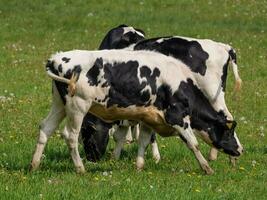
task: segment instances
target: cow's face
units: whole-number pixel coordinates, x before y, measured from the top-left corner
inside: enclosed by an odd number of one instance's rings
[[[239,140],[234,130],[235,130],[236,124],[237,124],[236,121],[228,121],[225,126],[222,134],[220,138],[219,136],[215,142],[214,140],[214,145],[219,149],[221,149],[226,153],[232,156],[239,156],[242,154],[243,150],[243,148],[239,141]]]

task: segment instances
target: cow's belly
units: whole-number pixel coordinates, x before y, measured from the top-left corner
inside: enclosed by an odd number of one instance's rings
[[[166,123],[163,112],[152,106],[144,107],[134,107],[136,106],[124,108],[118,107],[113,106],[108,108],[99,104],[93,104],[90,109],[89,112],[107,122],[112,122],[118,120],[132,120],[141,121],[148,125],[149,126],[155,131],[161,135],[161,136],[166,137],[175,135],[175,130],[170,126]]]

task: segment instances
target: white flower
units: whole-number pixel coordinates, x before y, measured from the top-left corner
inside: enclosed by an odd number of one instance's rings
[[[108,172],[104,171],[103,174],[103,176],[107,176],[108,174]]]

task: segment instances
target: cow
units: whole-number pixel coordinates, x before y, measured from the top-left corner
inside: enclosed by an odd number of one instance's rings
[[[225,102],[225,93],[228,65],[230,63],[232,64],[234,76],[236,81],[235,90],[239,90],[241,86],[242,81],[238,73],[237,60],[235,50],[229,45],[207,39],[200,39],[178,36],[159,37],[150,39],[140,38],[140,34],[131,34],[135,35],[136,39],[132,39],[131,41],[139,40],[135,43],[128,43],[128,47],[124,46],[127,50],[147,50],[156,51],[166,55],[171,56],[185,63],[193,73],[196,80],[200,86],[201,90],[209,100],[212,105],[217,111],[222,110],[230,121],[234,119],[228,109]],[[120,43],[118,38],[123,38],[123,31],[116,31],[121,28],[118,26],[107,33],[106,38],[113,38],[109,35],[116,35],[116,43]],[[215,160],[217,157],[217,149],[212,148],[209,155],[209,160]],[[113,41],[104,39],[101,44],[101,46],[108,46]],[[133,33],[135,33],[133,27],[128,26],[128,29],[131,29]],[[122,26],[126,28],[127,24]],[[145,35],[143,30],[141,34]],[[201,132],[202,135],[207,133]],[[231,161],[235,161],[232,158]],[[138,32],[139,29],[135,31]]]
[[[194,154],[200,166],[206,174],[212,174],[213,172],[208,163],[201,153],[195,136],[192,129],[206,131],[205,141],[215,147],[232,156],[241,156],[243,149],[235,132],[236,122],[228,119],[222,110],[216,111],[203,93],[190,68],[178,60],[156,52],[144,51],[110,50],[95,51],[75,50],[55,54],[48,61],[46,67],[47,74],[53,81],[53,98],[51,110],[40,126],[39,136],[31,164],[31,170],[38,169],[42,154],[48,139],[66,116],[67,120],[62,134],[66,141],[77,172],[86,172],[78,150],[78,138],[84,116],[89,112],[107,122],[112,122],[118,120],[132,120],[141,122],[144,138],[140,140],[138,150],[137,167],[144,167],[144,151],[150,139],[152,129],[163,137],[180,136],[187,146]],[[66,102],[65,107],[60,98],[60,92],[55,86],[54,82],[61,82],[65,86],[64,90],[69,92],[65,96]]]

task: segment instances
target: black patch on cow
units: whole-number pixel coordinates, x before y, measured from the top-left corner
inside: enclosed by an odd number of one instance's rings
[[[124,28],[129,26],[123,24],[110,30],[106,35],[102,41],[99,47],[100,50],[107,49],[120,49],[125,48],[135,43],[144,39],[145,38],[141,36],[135,32],[127,32],[126,34],[122,34],[124,33]],[[136,30],[141,31],[139,32],[143,33],[143,31],[138,29]]]
[[[223,68],[223,72],[221,78],[221,83],[222,89],[225,93],[226,87],[227,76],[228,70],[229,58],[225,64],[224,64]]]
[[[65,97],[68,93],[68,85],[65,83],[63,83],[59,81],[55,81],[55,84],[57,89],[64,104],[64,105],[66,104],[66,100]],[[70,69],[64,74],[63,78],[64,77],[68,79],[70,79],[74,73],[77,77],[77,81],[79,78],[81,70],[81,66],[79,65],[77,65],[72,68],[74,69]],[[63,65],[59,64],[58,69],[59,70],[55,72],[57,73],[53,72],[54,73],[58,75],[58,71],[60,72],[62,73],[62,66]]]
[[[98,118],[93,115],[88,113],[84,118],[82,123],[81,132],[84,149],[86,156],[87,160],[89,160],[93,162],[95,162],[101,159],[101,158],[104,154],[109,140],[109,130],[112,126],[112,124],[107,123]]]
[[[148,50],[157,51],[168,56],[173,56],[173,57],[178,59],[185,63],[193,72],[198,73],[202,75],[205,75],[207,67],[206,64],[206,60],[208,59],[209,55],[206,51],[203,50],[200,44],[196,41],[189,41],[185,39],[180,38],[168,37],[165,37],[161,38],[156,38],[144,40],[139,42],[135,45],[134,50]],[[156,41],[160,39],[164,39],[161,43]]]
[[[157,68],[154,69],[152,74],[151,69],[146,66],[142,66],[140,69],[140,76],[141,78],[145,77],[149,85],[151,86],[153,96],[156,92],[156,78],[159,77],[160,73],[160,70]]]
[[[88,79],[88,83],[92,86],[97,86],[99,82],[98,77],[98,76],[100,73],[100,71],[103,67],[103,59],[101,58],[97,58],[92,68],[90,68],[86,75],[86,76]]]
[[[157,95],[156,100],[154,104],[158,109],[159,107],[159,110],[164,110],[168,108],[170,100],[171,100],[172,94],[171,88],[167,85],[164,84],[160,86],[157,91]]]
[[[54,65],[54,61],[48,60],[46,64],[46,70],[48,70],[55,74],[55,75],[59,75],[58,71],[55,69]]]
[[[59,64],[58,68],[58,72],[61,73],[62,73],[62,64]]]
[[[237,64],[237,57],[235,51],[232,49],[228,52],[230,57],[233,62]]]
[[[63,57],[62,60],[63,61],[66,63],[68,63],[71,59],[72,58]]]
[[[80,74],[82,69],[80,65],[76,65],[76,67],[75,65],[72,71],[73,74],[77,76],[77,82],[79,80]]]
[[[107,105],[109,107],[113,105],[117,105],[119,107],[127,107],[131,105],[142,106],[146,105],[150,99],[151,94],[148,90],[142,91],[147,85],[151,87],[150,83],[144,80],[139,84],[139,79],[137,75],[139,65],[137,61],[129,61],[127,62],[116,63],[112,64],[108,63],[104,64],[104,78],[106,81],[103,87],[106,86],[110,86],[109,91]],[[148,80],[152,80],[158,74],[156,68],[154,74],[149,75],[145,73],[143,75],[147,77]],[[144,66],[143,70],[146,68]],[[153,82],[152,85],[153,87]]]
[[[150,141],[150,143],[154,143],[156,140],[156,134],[154,133],[152,133]]]
[[[68,85],[64,83],[58,81],[54,81],[55,83],[55,85],[57,89],[64,104],[65,106],[66,102],[65,95],[67,95],[68,91],[67,90]],[[52,61],[48,60],[46,65],[46,69],[49,70],[56,75],[59,75],[58,69],[57,71],[54,66],[54,61]],[[60,67],[57,68],[60,69]]]

